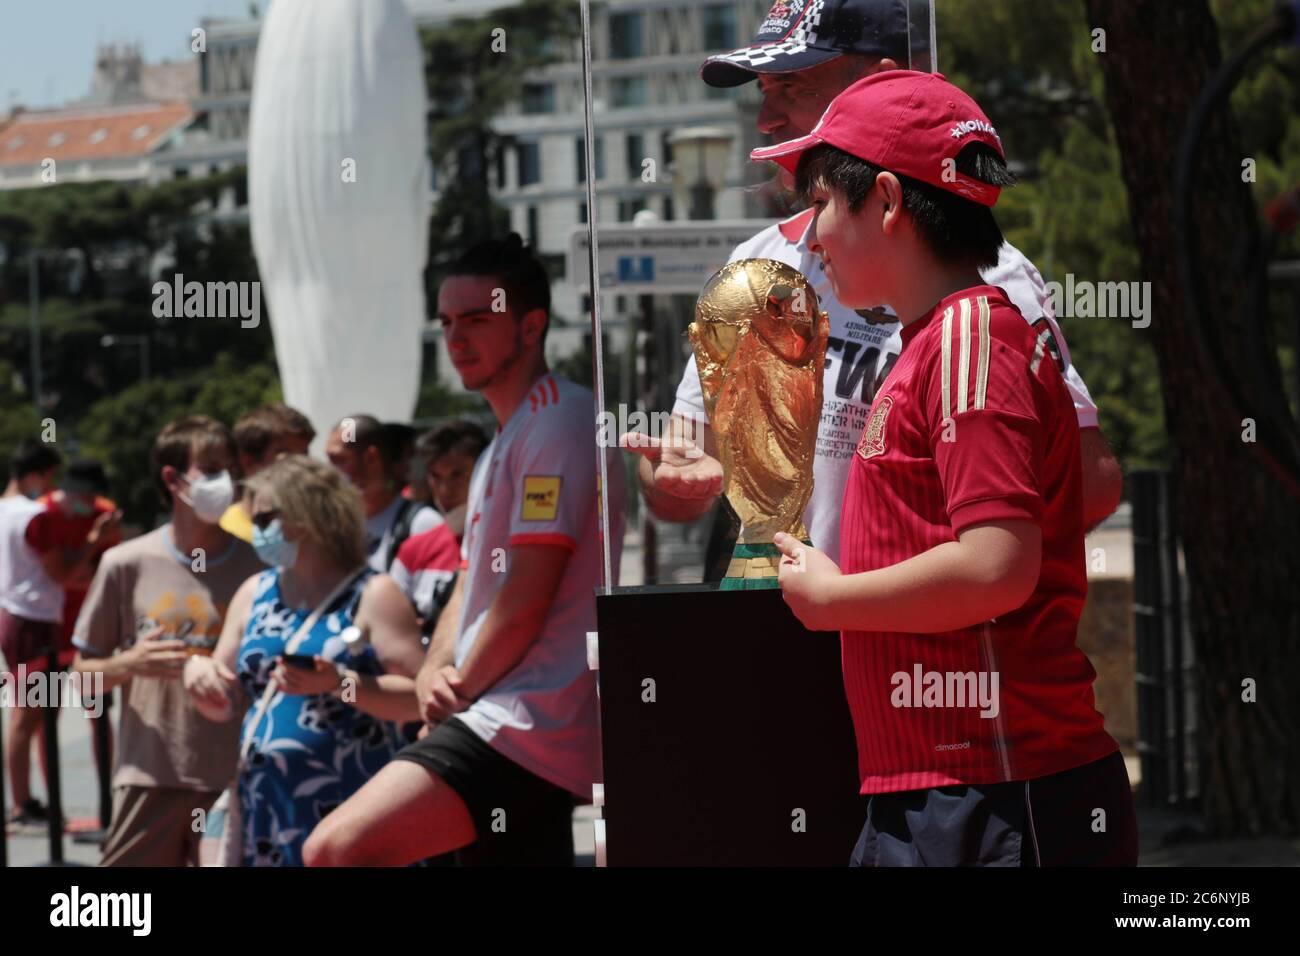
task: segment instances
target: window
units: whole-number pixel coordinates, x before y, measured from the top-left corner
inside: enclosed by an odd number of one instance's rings
[[[635,198],[637,199],[620,200],[618,206],[618,221],[623,222],[628,222],[632,221],[636,213],[646,208],[646,202],[645,198]]]
[[[62,132],[56,132],[49,137],[48,141],[48,145],[52,147],[57,147],[66,141],[67,135]]]
[[[88,141],[92,144],[97,144],[103,141],[107,138],[108,134],[107,128],[99,128],[91,134]]]
[[[134,129],[131,134],[132,139],[139,140],[144,139],[151,131],[150,125],[146,124],[142,124]]]
[[[541,177],[539,144],[535,142],[524,142],[517,145],[518,169],[518,184],[522,187],[540,182]]]
[[[672,196],[663,196],[663,210],[662,217],[664,221],[673,221],[675,217],[675,210]]]
[[[610,59],[629,59],[643,56],[644,15],[640,12],[612,13],[609,18]]]
[[[537,249],[539,237],[539,215],[537,206],[529,206],[527,209],[527,237],[529,245],[535,250]]]
[[[646,78],[642,76],[612,77],[610,83],[610,92],[612,105],[616,108],[641,106],[646,104],[647,99]]]
[[[625,152],[627,179],[638,182],[642,174],[643,163],[646,158],[644,136],[639,133],[630,133],[625,136]]]
[[[495,172],[497,189],[504,189],[506,184],[506,149],[502,146],[498,146],[495,153]]]
[[[578,206],[578,222],[581,224],[586,224],[588,220],[588,207],[586,202],[581,202]]]
[[[575,153],[577,173],[577,182],[586,183],[586,162],[585,139],[580,137],[575,139]],[[605,178],[604,148],[603,137],[597,136],[594,144],[596,172],[596,180],[599,181]]]
[[[709,50],[730,50],[736,47],[736,17],[735,8],[727,3],[704,6],[703,12],[704,49]]]
[[[673,145],[671,141],[671,131],[664,131],[661,135],[660,139],[662,162],[666,165],[672,162],[674,158],[673,151]]]
[[[536,114],[551,113],[555,111],[555,89],[553,84],[525,83],[522,88],[521,103],[522,112],[526,114]]]

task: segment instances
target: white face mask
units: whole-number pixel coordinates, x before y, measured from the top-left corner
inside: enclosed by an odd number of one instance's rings
[[[463,536],[465,522],[467,511],[467,502],[447,512],[444,517],[449,529],[455,537],[459,538]]]
[[[177,497],[191,507],[198,518],[205,523],[217,524],[233,501],[234,489],[233,481],[228,471],[223,471],[197,479],[185,478],[190,487],[190,495],[177,492]]]

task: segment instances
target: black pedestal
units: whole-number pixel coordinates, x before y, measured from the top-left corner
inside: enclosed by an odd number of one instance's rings
[[[709,586],[622,588],[597,598],[605,802],[606,863],[611,866],[664,865],[847,865],[865,816],[865,798],[859,797],[854,737],[842,684],[838,634],[806,632],[789,611],[779,590],[720,592]]]

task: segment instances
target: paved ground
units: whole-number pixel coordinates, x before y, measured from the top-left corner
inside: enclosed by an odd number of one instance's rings
[[[97,786],[90,744],[90,722],[78,713],[68,711],[63,714],[60,724],[60,743],[65,816],[70,820],[81,818],[95,818],[98,814]],[[37,833],[10,836],[8,840],[8,856],[10,866],[27,866],[43,864],[50,859],[48,836],[44,830]],[[594,833],[592,821],[596,818],[598,812],[589,806],[574,811],[574,841],[579,865],[594,865]],[[98,860],[98,847],[91,845],[77,844],[71,836],[64,836],[64,859],[68,862],[92,865]],[[39,796],[44,796],[44,786],[39,780],[34,785]]]
[[[1199,820],[1178,813],[1140,809],[1139,814],[1141,831],[1142,865],[1155,866],[1209,865],[1213,866],[1262,865],[1271,866],[1300,866],[1300,839],[1236,840],[1207,840],[1201,835]],[[69,819],[94,817],[97,813],[97,792],[89,741],[90,722],[70,710],[63,715],[60,726],[65,813]],[[49,860],[48,841],[44,833],[9,837],[9,861],[11,866],[39,865]],[[599,811],[585,806],[574,812],[574,837],[579,865],[592,866],[594,859],[593,822]],[[90,865],[98,859],[97,847],[78,844],[69,836],[64,839],[65,861]],[[1136,761],[1130,761],[1130,772],[1136,781]],[[43,787],[38,784],[38,793],[44,794]]]

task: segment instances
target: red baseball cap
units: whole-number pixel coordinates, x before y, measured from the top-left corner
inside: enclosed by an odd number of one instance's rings
[[[897,174],[904,175],[992,208],[996,202],[1001,189],[960,173],[951,162],[972,141],[986,144],[1005,160],[998,133],[975,101],[940,75],[906,70],[886,70],[859,80],[835,97],[809,135],[775,145],[756,149],[749,154],[752,161],[771,160],[793,173],[803,152],[823,142]]]

